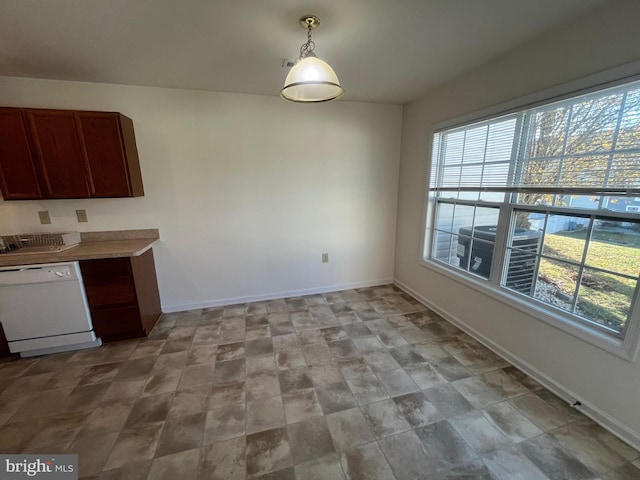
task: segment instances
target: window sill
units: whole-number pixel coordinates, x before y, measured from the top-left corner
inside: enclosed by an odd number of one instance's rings
[[[639,326],[640,322],[636,320],[629,325],[624,339],[616,338],[597,329],[573,320],[569,315],[565,315],[553,308],[529,299],[525,296],[514,293],[509,290],[472,277],[440,265],[437,261],[421,259],[421,264],[425,267],[492,298],[506,305],[516,309],[536,319],[612,354],[631,362],[635,362],[639,350],[640,330]]]

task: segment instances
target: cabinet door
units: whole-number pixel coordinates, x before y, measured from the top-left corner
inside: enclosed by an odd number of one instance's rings
[[[0,190],[5,200],[34,199],[42,198],[42,196],[30,147],[27,132],[20,109],[14,108],[0,108]]]
[[[116,258],[112,259],[85,260],[80,263],[87,299],[92,310],[96,309],[127,306],[136,306],[136,293],[129,258]]]
[[[42,173],[47,197],[52,198],[82,198],[89,197],[91,192],[91,185],[86,162],[83,154],[73,111],[55,110],[26,110],[32,135],[37,160]]]
[[[97,310],[92,312],[92,321],[95,333],[105,343],[122,340],[145,337],[146,333],[143,329],[140,320],[140,316],[138,308],[134,306],[132,307],[120,307],[108,309]]]
[[[132,196],[131,185],[126,157],[123,144],[119,119],[119,114],[106,112],[75,112],[84,150],[88,163],[94,189],[92,197],[123,197]]]
[[[81,260],[80,265],[85,289],[96,334],[105,342],[115,341],[146,336],[153,328],[161,314],[160,301],[152,249],[139,256],[107,259]]]
[[[143,328],[146,334],[150,333],[161,315],[161,307],[153,252],[150,248],[148,251],[139,256],[131,257],[131,263],[132,271],[136,288],[138,305]]]
[[[145,333],[142,327],[135,286],[132,274],[130,258],[114,258],[110,259],[84,260],[80,261],[81,272],[95,332],[104,342],[143,337]]]

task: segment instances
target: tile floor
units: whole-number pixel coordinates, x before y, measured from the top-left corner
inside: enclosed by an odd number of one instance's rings
[[[385,286],[165,315],[149,339],[108,345],[99,349],[0,363],[0,453],[79,453],[81,477],[104,479],[343,479],[563,479],[639,480],[640,455],[449,323],[394,287]]]

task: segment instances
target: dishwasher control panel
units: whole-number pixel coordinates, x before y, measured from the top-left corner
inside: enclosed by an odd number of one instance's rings
[[[5,267],[0,268],[0,286],[17,285],[48,282],[64,280],[75,280],[79,278],[79,270],[77,262],[67,262],[69,263],[28,265],[21,266]]]

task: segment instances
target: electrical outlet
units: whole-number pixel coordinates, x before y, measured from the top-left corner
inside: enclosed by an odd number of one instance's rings
[[[48,211],[38,211],[38,213],[41,225],[42,224],[51,224],[51,219]]]
[[[322,253],[322,263],[328,263],[329,261],[329,254],[327,253]]]
[[[76,210],[77,221],[80,223],[84,223],[89,221],[88,220],[86,210],[82,209],[80,210]]]

